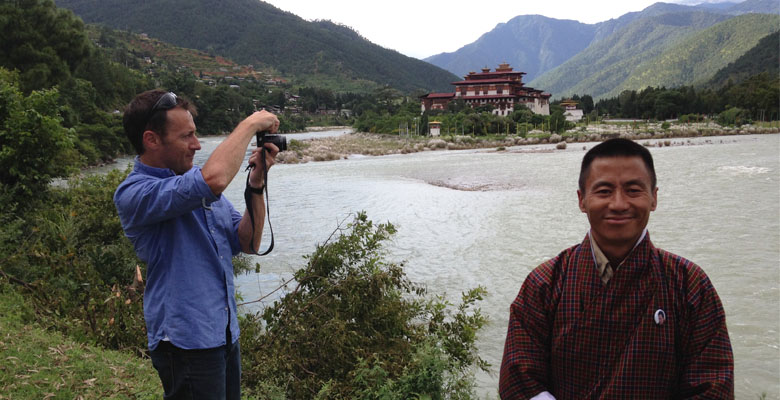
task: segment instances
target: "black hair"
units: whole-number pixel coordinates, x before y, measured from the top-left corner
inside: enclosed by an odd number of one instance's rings
[[[149,130],[155,131],[163,137],[166,135],[165,128],[167,120],[167,110],[161,110],[162,112],[155,112],[150,117],[149,113],[152,108],[157,102],[166,92],[158,89],[153,89],[139,94],[129,103],[125,109],[123,117],[123,125],[125,133],[139,156],[144,153],[143,142],[143,135],[144,131]],[[195,116],[196,112],[193,106],[187,100],[177,95],[175,108],[182,108],[189,111]]]
[[[621,156],[626,157],[641,157],[650,175],[651,181],[651,189],[655,189],[657,181],[652,156],[648,149],[632,140],[620,138],[614,138],[603,142],[590,149],[585,155],[582,161],[579,178],[579,188],[582,193],[585,193],[585,186],[590,170],[590,166],[596,158],[617,157]]]

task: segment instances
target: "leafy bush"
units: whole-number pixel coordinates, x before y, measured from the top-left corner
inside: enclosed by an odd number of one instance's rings
[[[476,334],[487,320],[474,305],[486,292],[479,287],[463,294],[462,302],[453,313],[443,297],[426,298],[426,289],[406,279],[402,265],[384,262],[381,244],[396,232],[391,224],[375,225],[361,212],[334,240],[318,246],[305,267],[295,273],[296,288],[259,314],[248,314],[241,318],[244,378],[249,391],[263,398],[381,398],[385,399],[432,398],[472,398],[474,367],[487,368],[487,363],[478,357],[475,346]]]
[[[58,103],[58,93],[55,89],[50,90],[34,91],[28,95],[24,95],[19,88],[19,77],[17,73],[0,68],[0,182],[3,186],[3,190],[13,192],[14,199],[26,204],[45,190],[51,179],[65,176],[74,171],[80,160],[73,146],[74,132],[62,127]]]
[[[51,190],[46,206],[16,218],[3,214],[3,219],[15,222],[1,227],[3,272],[20,283],[32,298],[39,316],[44,325],[56,328],[80,340],[99,344],[107,348],[135,350],[140,353],[146,349],[146,339],[141,302],[142,287],[133,284],[138,262],[130,242],[125,238],[112,201],[113,192],[125,175],[118,170],[107,174],[72,179],[67,188]]]
[[[699,114],[684,114],[679,117],[678,120],[681,123],[688,123],[701,122],[705,119],[703,115]]]
[[[736,107],[732,107],[722,112],[718,115],[717,120],[718,124],[725,126],[740,126],[744,124],[752,123],[750,116],[748,111],[741,108]]]
[[[533,124],[529,123],[519,123],[516,128],[517,132],[517,134],[521,137],[525,138],[528,134],[528,132],[532,131],[534,128]]]

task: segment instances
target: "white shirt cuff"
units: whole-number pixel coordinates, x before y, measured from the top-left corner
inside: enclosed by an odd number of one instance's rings
[[[548,392],[546,391],[540,393],[529,400],[556,400],[555,397]]]

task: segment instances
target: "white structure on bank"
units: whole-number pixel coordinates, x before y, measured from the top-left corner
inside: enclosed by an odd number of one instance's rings
[[[429,131],[431,136],[439,136],[441,131],[441,122],[437,121],[431,121],[433,122],[429,122]]]
[[[563,115],[564,115],[567,121],[576,122],[580,121],[583,117],[583,110],[576,108],[578,103],[575,100],[568,99],[561,102],[560,104],[565,110]]]

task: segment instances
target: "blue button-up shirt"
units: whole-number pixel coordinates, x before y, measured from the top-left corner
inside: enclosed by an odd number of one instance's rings
[[[114,200],[125,234],[131,241],[139,258],[147,263],[147,281],[144,296],[144,311],[149,349],[155,349],[161,339],[167,338],[175,346],[186,349],[203,349],[226,345],[226,328],[229,324],[232,340],[238,340],[239,332],[234,291],[232,256],[239,252],[238,226],[241,216],[226,198],[214,195],[206,183],[198,166],[181,175],[176,175],[172,170],[156,168],[145,165],[136,157],[134,169],[118,187],[114,195]]]

